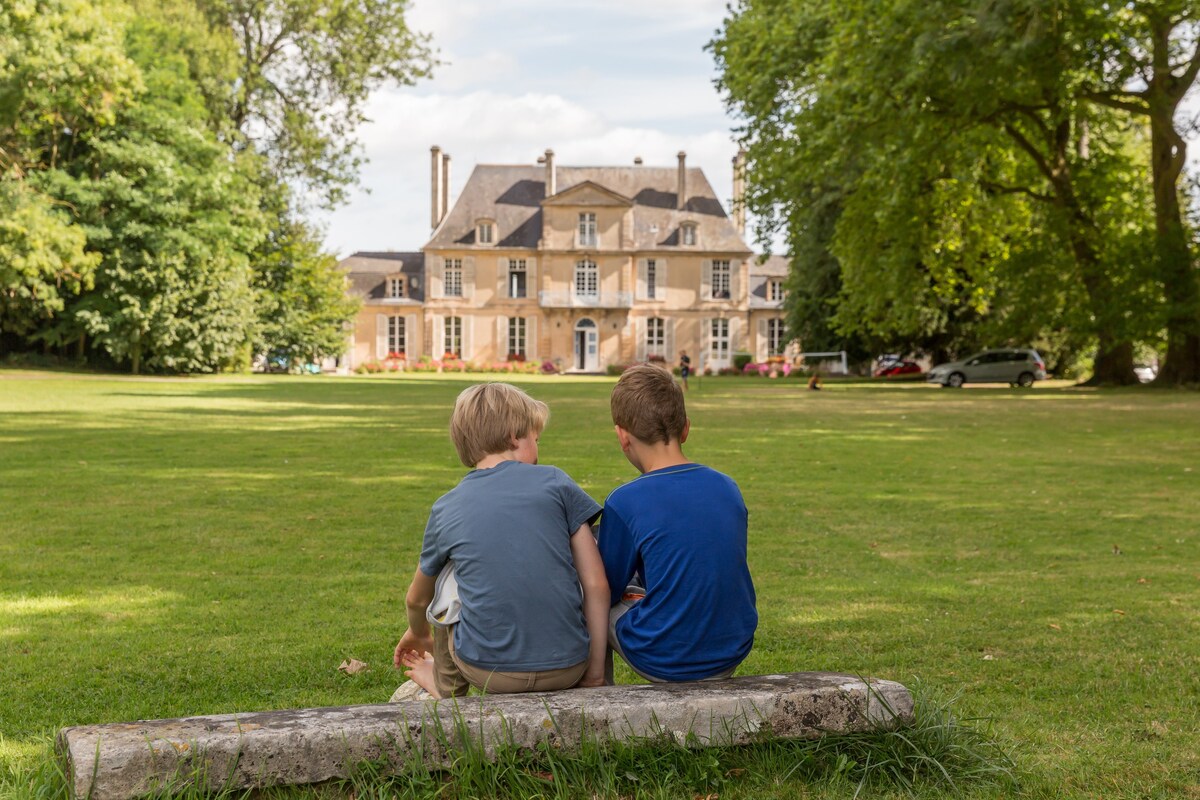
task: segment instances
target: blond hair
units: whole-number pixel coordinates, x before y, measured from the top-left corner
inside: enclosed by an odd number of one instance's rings
[[[549,410],[544,402],[531,398],[522,390],[510,384],[498,382],[473,385],[461,392],[456,401],[450,424],[451,437],[463,465],[473,467],[487,455],[505,452],[511,448],[513,438],[522,438],[530,433],[541,434],[549,417]]]
[[[649,444],[660,442],[665,444],[681,438],[687,423],[687,418],[682,389],[675,383],[670,373],[660,367],[640,363],[625,370],[612,391],[610,405],[613,422],[642,442]]]

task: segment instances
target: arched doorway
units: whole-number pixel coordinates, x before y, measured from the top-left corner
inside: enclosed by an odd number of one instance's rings
[[[599,370],[598,342],[598,325],[592,320],[586,317],[579,320],[576,324],[574,332],[574,367],[577,371],[588,372],[595,372]]]

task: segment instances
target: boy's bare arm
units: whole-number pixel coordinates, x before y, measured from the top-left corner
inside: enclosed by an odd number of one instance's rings
[[[578,685],[582,687],[604,686],[605,658],[607,643],[610,593],[602,561],[590,524],[584,523],[571,537],[572,554],[584,594],[584,613],[590,640],[587,670]]]
[[[432,633],[425,613],[433,599],[437,579],[425,575],[418,567],[406,595],[406,608],[408,620],[408,628],[395,648],[394,657],[394,664],[397,669],[402,667],[402,655],[407,651],[416,652],[419,658],[433,649]]]

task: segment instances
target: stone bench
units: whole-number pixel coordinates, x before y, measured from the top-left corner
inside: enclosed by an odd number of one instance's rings
[[[669,734],[692,746],[746,744],[764,734],[784,738],[812,738],[911,722],[913,702],[909,691],[899,683],[832,673],[794,673],[736,678],[717,682],[618,686],[545,693],[472,697],[450,700],[260,712],[71,727],[60,730],[56,745],[66,760],[73,797],[97,800],[123,800],[168,787],[204,786],[212,790],[315,783],[345,777],[358,762],[386,760],[397,772],[416,759],[433,765],[447,763],[451,750],[463,744],[459,737],[469,735],[490,752],[498,746],[534,747],[545,740],[570,748],[586,736],[595,740],[648,738]]]

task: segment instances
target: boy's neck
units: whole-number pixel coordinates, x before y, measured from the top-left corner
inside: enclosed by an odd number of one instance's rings
[[[679,466],[692,463],[683,453],[679,441],[673,441],[665,444],[660,442],[651,444],[636,441],[631,445],[636,451],[636,464],[643,474],[675,466]]]

